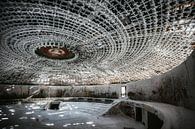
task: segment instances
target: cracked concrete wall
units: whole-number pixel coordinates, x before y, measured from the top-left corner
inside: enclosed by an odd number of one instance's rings
[[[172,70],[160,76],[156,76],[150,79],[144,80],[139,81],[126,84],[127,86],[127,90],[129,97],[129,98],[139,100],[155,101],[167,103],[175,105],[183,106],[195,110],[195,50],[187,59],[186,61]]]
[[[10,85],[1,85],[0,88],[0,99],[11,99],[22,98],[26,98],[32,94],[35,91],[39,89],[40,86],[41,88],[40,93],[33,96],[36,97],[40,98],[49,97],[88,97],[107,98],[117,98],[119,97],[119,93],[120,87],[117,85],[108,85],[82,86],[41,86],[35,85],[31,86],[27,85],[17,85],[12,88],[14,86]],[[35,88],[32,88],[33,87]]]
[[[73,86],[61,87],[55,88],[57,87],[51,87],[52,90],[50,90],[55,92],[54,95],[56,92],[63,91],[63,95],[66,97],[72,96],[73,97],[94,97],[101,98],[99,97],[106,98],[118,98],[119,94],[118,93],[119,87],[112,88],[112,86],[108,85],[102,86],[104,85],[99,85],[95,86]]]

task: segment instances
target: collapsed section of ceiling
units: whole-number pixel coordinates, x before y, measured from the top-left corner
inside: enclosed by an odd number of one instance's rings
[[[192,51],[191,46],[195,41],[195,18],[194,11],[195,2],[188,0],[103,0],[1,0],[0,7],[0,64],[0,83],[27,84],[54,84],[58,85],[75,84],[100,84],[126,82],[136,80],[145,79],[155,75],[158,75],[166,72],[183,62]],[[74,57],[68,59],[66,52],[71,52]],[[37,49],[42,51],[37,54]]]

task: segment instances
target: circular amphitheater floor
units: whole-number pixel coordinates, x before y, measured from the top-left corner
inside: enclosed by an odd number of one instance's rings
[[[125,129],[123,128],[130,129],[144,129],[144,126],[140,123],[128,117],[120,115],[102,116],[102,114],[106,112],[108,109],[112,107],[112,103],[108,104],[103,103],[87,102],[61,102],[60,104],[60,108],[57,110],[45,109],[45,105],[47,105],[48,101],[35,101],[37,102],[29,103],[10,104],[6,105],[0,105],[0,128],[3,129]]]

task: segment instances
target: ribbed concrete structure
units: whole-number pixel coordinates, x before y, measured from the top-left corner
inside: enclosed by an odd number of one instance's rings
[[[195,15],[195,0],[0,0],[0,129],[195,129]]]
[[[56,84],[65,85],[69,84],[73,85],[84,84],[102,84],[126,82],[144,79],[167,72],[184,61],[191,52],[195,39],[194,2],[189,0],[167,0],[163,1],[159,0],[53,0],[4,0],[0,2],[0,52],[0,61],[1,65],[0,70],[0,83],[19,84]],[[58,48],[64,47],[76,54],[73,59],[64,60],[48,58],[36,54],[36,50],[43,47]]]

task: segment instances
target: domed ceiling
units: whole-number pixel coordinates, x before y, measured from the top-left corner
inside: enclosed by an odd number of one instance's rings
[[[159,75],[168,71],[180,64],[187,58],[192,51],[192,45],[195,44],[195,20],[194,10],[195,2],[192,0],[1,0],[0,5],[0,83],[19,84],[40,84],[63,85],[105,84],[116,83],[121,83],[149,78],[156,75]]]

